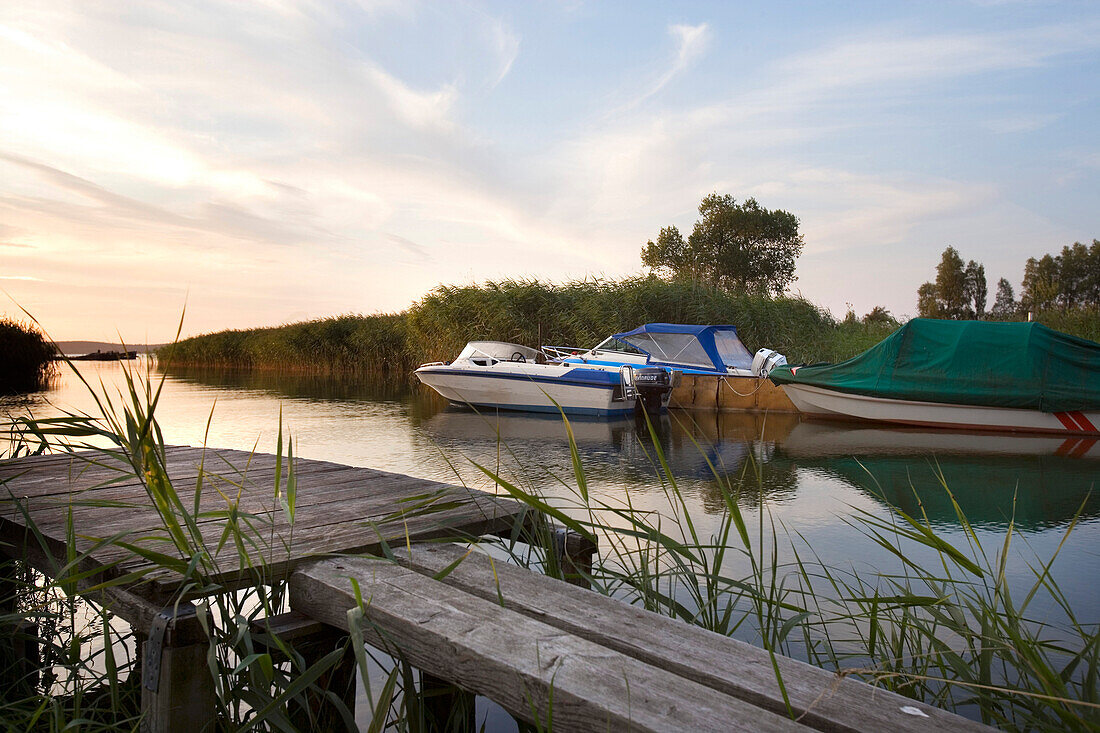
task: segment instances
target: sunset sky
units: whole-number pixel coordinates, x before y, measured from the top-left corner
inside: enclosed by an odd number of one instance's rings
[[[295,2],[67,2],[16,0],[0,4],[0,287],[5,293],[0,314],[27,308],[55,339],[170,340],[186,304],[185,334],[283,323],[338,314],[402,310],[435,285],[507,277],[616,278],[641,272],[639,249],[669,223],[689,233],[701,197],[715,190],[799,215],[806,244],[792,289],[842,317],[849,302],[860,315],[881,304],[898,316],[916,313],[916,287],[929,278],[947,244],[985,264],[991,295],[1000,276],[1019,286],[1025,259],[1100,236],[1100,2],[652,2]]]

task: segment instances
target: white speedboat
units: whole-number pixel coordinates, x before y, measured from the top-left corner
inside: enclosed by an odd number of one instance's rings
[[[837,364],[777,367],[770,375],[803,414],[812,417],[854,419],[916,426],[985,431],[1005,431],[1094,436],[1100,433],[1100,344],[1054,331],[1039,324],[913,319],[885,340],[853,359]]]
[[[672,383],[667,372],[628,365],[592,365],[549,361],[543,353],[523,345],[492,341],[470,341],[453,362],[438,362],[421,365],[415,372],[419,380],[453,403],[475,406],[544,412],[556,412],[560,409],[570,413],[603,416],[631,413],[640,399],[657,408],[667,405]],[[659,372],[664,376],[646,373],[651,371]]]

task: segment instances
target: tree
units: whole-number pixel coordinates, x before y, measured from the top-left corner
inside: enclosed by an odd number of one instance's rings
[[[935,284],[931,282],[927,282],[918,287],[918,312],[921,317],[930,318],[941,318],[941,312]]]
[[[964,293],[968,301],[968,308],[972,306],[973,316],[980,320],[984,315],[988,289],[983,265],[971,260],[967,264],[964,274]]]
[[[1015,300],[1013,288],[1007,279],[1000,278],[997,285],[997,290],[993,307],[990,312],[990,316],[995,319],[1006,320],[1016,315],[1018,309],[1018,305]]]
[[[988,288],[983,265],[971,259],[965,266],[957,250],[950,246],[945,249],[937,266],[935,282],[925,282],[918,290],[918,312],[923,317],[947,319],[963,319],[980,318],[984,317]]]
[[[1100,308],[1100,240],[1094,239],[1088,251],[1088,256],[1083,293],[1084,304]]]
[[[649,241],[641,253],[643,265],[655,270],[666,270],[674,276],[701,279],[715,286],[742,292],[768,292],[779,294],[794,280],[795,261],[802,249],[803,239],[798,231],[799,221],[793,214],[779,209],[767,210],[752,197],[739,204],[732,196],[713,193],[703,199],[698,208],[700,216],[686,242],[675,227],[663,228],[656,242]]]
[[[949,246],[943,252],[940,263],[937,267],[937,272],[935,284],[937,299],[940,305],[941,318],[954,319],[964,319],[972,317],[973,313],[969,307],[969,299],[967,289],[967,280],[963,262],[956,249]]]
[[[865,324],[884,324],[897,325],[898,321],[892,315],[889,310],[881,306],[875,306],[872,310],[865,315],[861,321]]]
[[[1030,258],[1026,262],[1022,286],[1021,301],[1021,308],[1030,312],[1037,312],[1051,308],[1056,304],[1059,291],[1058,278],[1058,262],[1048,253],[1039,259]]]
[[[687,244],[675,225],[662,229],[656,241],[649,241],[642,251],[642,261],[644,265],[654,270],[665,270],[674,275],[690,273],[693,280],[697,276],[693,253],[689,251]]]

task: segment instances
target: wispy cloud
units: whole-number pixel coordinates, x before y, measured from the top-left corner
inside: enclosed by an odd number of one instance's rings
[[[787,93],[807,94],[813,99],[843,91],[856,91],[889,84],[912,84],[998,71],[1038,67],[1056,58],[1100,48],[1100,23],[1087,22],[1082,24],[1055,24],[1010,31],[958,33],[909,33],[891,28],[863,32],[833,44],[797,55],[781,63],[778,70]]]
[[[395,244],[399,247],[412,254],[421,260],[428,260],[430,257],[424,247],[406,238],[393,234],[386,234],[387,240]]]
[[[678,76],[691,66],[691,64],[705,52],[712,35],[711,30],[706,22],[694,26],[678,24],[669,26],[668,31],[675,43],[675,49],[672,61],[668,68],[643,91],[615,112],[619,114],[638,106],[656,95]]]

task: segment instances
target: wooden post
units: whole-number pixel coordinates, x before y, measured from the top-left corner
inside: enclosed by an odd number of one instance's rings
[[[276,638],[302,655],[306,669],[348,641],[347,633],[330,625],[319,622],[304,614],[292,611],[252,622],[253,643],[271,653],[275,662],[287,660],[275,642]],[[342,731],[347,728],[342,715],[322,694],[308,693],[306,697],[306,705],[291,705],[287,712],[291,721],[300,731]],[[354,718],[357,680],[357,666],[353,649],[348,647],[337,664],[319,677],[315,683],[321,690],[333,693],[341,700],[351,717]]]
[[[341,700],[353,718],[355,713],[355,698],[357,678],[357,665],[353,650],[348,646],[338,662],[316,680],[316,684],[321,690],[331,692]],[[289,711],[291,722],[301,731],[343,731],[348,730],[339,711],[320,694],[309,694],[307,697],[309,708],[296,707]],[[306,669],[340,646],[347,644],[347,635],[327,625],[323,633],[312,639],[304,639],[293,643],[294,649],[302,654]]]
[[[475,695],[431,674],[421,671],[421,699],[423,703],[425,726],[428,731],[476,731],[475,704]]]
[[[0,563],[0,615],[9,616],[0,629],[0,700],[14,700],[34,694],[39,678],[39,651],[37,639],[37,626],[34,622],[16,618],[19,613],[18,602],[18,590],[25,581],[27,566],[13,559],[2,559]]]
[[[577,532],[562,528],[554,529],[553,540],[553,549],[556,554],[566,582],[589,589],[592,570],[592,560],[598,548],[597,544]]]
[[[206,660],[208,644],[196,617],[196,610],[193,604],[182,604],[177,607],[163,609],[154,620],[142,645],[142,692],[141,705],[143,717],[141,727],[142,733],[201,733],[215,730],[216,699],[213,679]]]

